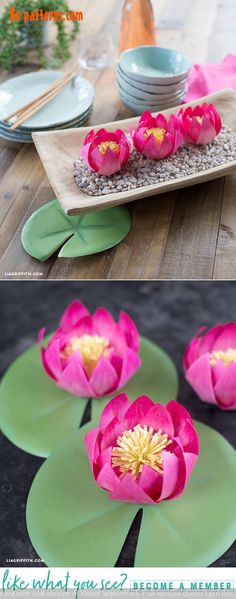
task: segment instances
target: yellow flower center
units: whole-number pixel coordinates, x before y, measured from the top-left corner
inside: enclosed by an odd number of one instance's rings
[[[99,360],[103,354],[106,358],[109,354],[109,340],[104,337],[101,337],[97,335],[92,336],[85,334],[80,337],[72,337],[68,346],[64,349],[63,353],[63,357],[68,357],[78,349],[82,358],[84,367],[86,371],[89,376],[91,375]]]
[[[196,119],[200,124],[202,124],[202,120],[203,120],[201,116],[197,116]]]
[[[135,480],[142,471],[145,464],[161,474],[163,473],[162,454],[162,450],[166,448],[171,442],[168,438],[167,434],[162,434],[161,428],[154,434],[154,429],[145,425],[143,427],[139,424],[133,428],[135,429],[125,431],[122,436],[117,439],[117,447],[113,447],[112,452],[112,466],[120,469],[121,476],[130,471]]]
[[[113,141],[105,141],[107,142],[103,142],[98,146],[99,148],[100,153],[103,155],[105,154],[108,148],[114,152],[119,152],[120,148],[120,145]]]
[[[217,363],[218,361],[222,361],[225,367],[226,366],[227,367],[232,362],[236,364],[236,349],[235,349],[230,348],[225,351],[219,350],[220,351],[215,351],[210,354],[210,365],[214,367]]]
[[[146,140],[152,135],[153,135],[157,144],[160,145],[163,141],[164,138],[166,134],[166,130],[163,128],[150,128],[152,129],[147,129],[144,135],[144,139]]]

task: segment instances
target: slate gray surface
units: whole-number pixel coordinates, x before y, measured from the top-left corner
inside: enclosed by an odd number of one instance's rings
[[[168,352],[177,365],[180,377],[180,400],[189,410],[193,417],[213,427],[225,436],[232,445],[236,446],[236,412],[223,412],[212,406],[200,402],[184,379],[182,367],[182,358],[186,346],[198,328],[203,325],[212,326],[217,323],[236,319],[236,282],[230,282],[111,282],[43,282],[16,281],[1,283],[1,330],[0,353],[0,372],[1,376],[14,359],[34,342],[39,328],[45,325],[49,331],[56,327],[61,313],[69,302],[76,297],[85,303],[93,311],[102,304],[117,317],[120,308],[126,310],[135,321],[141,333],[160,345]],[[0,549],[0,566],[43,566],[33,548],[28,537],[25,521],[25,509],[27,497],[32,481],[43,460],[21,451],[0,434],[0,482],[2,507],[0,513],[1,544]],[[118,565],[125,567],[132,566],[137,526],[129,537],[129,542],[123,550]],[[231,567],[236,565],[236,542],[213,566]],[[9,562],[8,560],[27,560]]]

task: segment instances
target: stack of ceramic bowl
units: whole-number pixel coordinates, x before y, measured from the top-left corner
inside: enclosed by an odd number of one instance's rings
[[[117,68],[117,85],[120,97],[125,106],[135,114],[140,115],[146,110],[153,112],[158,112],[165,109],[180,105],[186,93],[188,75],[191,64],[189,59],[180,53],[173,50],[156,46],[141,46],[122,53],[119,58]]]
[[[62,129],[82,126],[87,120],[92,110],[94,95],[94,89],[90,82],[85,79],[78,76],[62,91],[52,100],[31,117],[30,119],[13,131],[10,128],[14,121],[5,122],[3,118],[37,97],[51,84],[63,74],[57,71],[39,71],[12,78],[0,85],[0,137],[10,141],[32,143],[32,133],[38,131],[47,131],[55,129]]]

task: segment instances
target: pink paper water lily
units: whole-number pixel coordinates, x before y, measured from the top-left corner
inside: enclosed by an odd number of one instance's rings
[[[180,110],[177,116],[183,132],[185,143],[200,144],[206,144],[213,140],[217,136],[221,129],[222,125],[221,118],[217,110],[213,104],[202,103],[202,105],[198,105],[194,108],[190,107]]]
[[[155,118],[149,111],[144,112],[139,121],[137,128],[130,131],[136,150],[149,158],[157,160],[166,158],[176,152],[176,151],[183,142],[183,136],[177,119],[172,114],[168,120],[161,113]]]
[[[166,407],[155,403],[147,396],[138,397],[132,404],[124,393],[112,399],[106,406],[101,415],[98,428],[93,429],[86,434],[85,441],[89,459],[94,478],[98,486],[109,492],[111,500],[135,503],[154,504],[176,498],[183,492],[197,459],[199,448],[198,437],[191,418],[187,410],[175,401],[169,402]]]
[[[45,348],[41,346],[45,330],[43,328],[39,333],[39,341],[41,348],[42,361],[46,374],[53,379],[59,387],[77,396],[88,397],[99,397],[113,392],[123,387],[141,365],[141,360],[139,354],[139,334],[131,318],[124,312],[120,312],[119,323],[115,322],[111,314],[103,308],[99,308],[92,316],[83,304],[78,301],[73,301],[66,309],[61,319],[59,327]]]
[[[130,156],[131,147],[128,139],[124,132],[118,129],[114,132],[109,132],[104,129],[100,129],[96,134],[92,129],[86,137],[81,152],[81,156],[88,166],[90,170],[94,171],[101,175],[109,176],[121,170],[128,160]]]
[[[186,350],[184,359],[185,377],[201,400],[208,403],[217,405],[224,410],[236,410],[236,323],[219,324],[207,332],[203,329],[193,338]]]

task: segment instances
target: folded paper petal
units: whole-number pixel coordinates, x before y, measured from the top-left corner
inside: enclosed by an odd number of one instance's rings
[[[122,421],[124,418],[124,416],[130,406],[130,403],[126,394],[122,393],[109,401],[103,410],[100,417],[99,424],[99,429],[103,432],[113,419],[115,417]]]
[[[75,356],[66,366],[58,382],[59,386],[65,390],[72,393],[76,396],[83,397],[94,397],[95,394],[78,359],[77,360]]]
[[[102,356],[99,360],[91,376],[90,380],[90,384],[95,396],[104,395],[110,392],[118,386],[118,377],[116,372],[109,360],[106,357]]]

